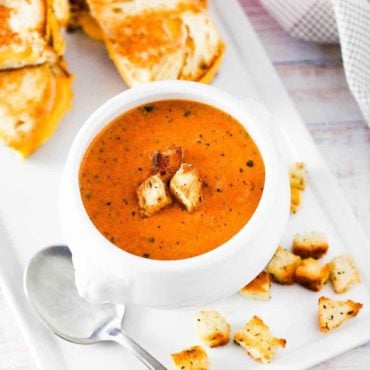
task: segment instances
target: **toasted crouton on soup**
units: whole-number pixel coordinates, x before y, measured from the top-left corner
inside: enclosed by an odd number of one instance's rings
[[[200,178],[198,173],[191,164],[183,163],[175,174],[172,178],[170,182],[170,189],[173,194],[177,199],[180,202],[184,205],[189,212],[192,212],[201,203],[202,199],[202,182]]]
[[[177,353],[171,355],[172,359],[175,365],[176,369],[181,370],[209,370],[209,360],[206,352],[199,346],[194,346]]]
[[[266,269],[272,279],[281,284],[293,284],[295,280],[295,272],[297,268],[301,263],[301,258],[279,246],[273,257],[269,263]]]
[[[0,5],[0,70],[19,68],[26,66],[39,65],[47,62],[52,63],[56,63],[59,57],[63,54],[65,46],[61,36],[60,27],[57,20],[52,6],[52,2],[47,0],[3,0]]]
[[[297,267],[295,274],[295,278],[296,282],[310,290],[317,291],[321,290],[323,286],[327,281],[329,279],[330,269],[329,265],[327,264],[322,265],[320,262],[313,258],[309,258],[303,260],[300,266]]]
[[[292,250],[294,254],[298,255],[303,258],[307,258],[311,257],[317,259],[321,258],[328,250],[329,246],[324,233],[315,231],[305,233],[299,233],[295,235],[293,241],[292,246]]]
[[[153,153],[153,175],[158,173],[161,177],[164,182],[170,180],[179,168],[182,162],[183,158],[183,152],[181,147],[175,147],[162,151],[157,151]]]
[[[301,190],[305,190],[307,182],[307,176],[305,164],[302,162],[296,162],[290,166],[289,175],[290,173],[290,182],[291,188],[293,188]]]
[[[224,46],[206,10],[206,2],[202,0],[119,0],[115,1],[107,0],[87,0],[92,15],[101,28],[108,51],[119,72],[126,83],[131,86],[152,81],[179,79],[198,81],[208,83],[213,79],[217,71],[224,53]]]
[[[262,363],[269,363],[280,347],[285,348],[286,344],[286,340],[285,339],[273,337],[267,325],[257,316],[253,316],[251,320],[247,323],[243,329],[236,332],[233,340],[240,345],[255,360]]]
[[[241,289],[240,292],[243,296],[249,297],[253,299],[262,300],[268,300],[271,298],[270,291],[270,276],[263,270],[257,277],[248,284]]]
[[[143,216],[151,216],[156,213],[161,209],[171,203],[171,199],[167,192],[166,186],[159,175],[153,175],[147,179],[138,187],[137,192],[138,200],[141,211]]]
[[[0,71],[0,137],[5,144],[19,152],[23,157],[27,157],[46,141],[51,137],[63,115],[71,106],[72,94],[72,77],[68,74],[62,62],[54,65],[44,64],[39,66],[25,67],[19,69]]]
[[[343,293],[347,291],[355,285],[360,284],[361,280],[360,272],[358,267],[352,256],[348,254],[344,254],[333,259],[330,264],[330,276],[333,287],[336,293]]]
[[[228,324],[226,320],[219,312],[215,311],[200,311],[196,317],[196,326],[198,334],[201,340],[211,348],[224,345],[228,343],[230,338],[230,324]]]
[[[363,306],[361,303],[358,303],[351,300],[343,301],[339,301],[335,300],[325,297],[320,297],[318,302],[319,306],[319,323],[320,331],[326,333],[335,328],[337,328],[350,318],[357,316],[360,310]]]

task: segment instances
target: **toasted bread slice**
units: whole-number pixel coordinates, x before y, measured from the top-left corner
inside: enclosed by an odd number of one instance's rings
[[[55,64],[64,51],[64,43],[61,36],[60,27],[54,13],[50,0],[3,0],[0,6],[0,70],[9,69],[20,68],[24,66],[39,65],[47,62]]]
[[[226,320],[219,312],[215,311],[200,311],[196,317],[196,326],[198,334],[201,340],[207,345],[212,348],[225,345],[229,342],[230,336],[230,324],[228,324]]]
[[[0,71],[0,138],[8,145],[25,157],[29,155],[51,137],[63,115],[71,106],[72,94],[71,86],[72,84],[72,78],[65,69],[63,63],[51,66],[47,64],[7,71]]]
[[[306,288],[314,291],[318,291],[322,289],[323,285],[328,281],[330,273],[330,268],[329,264],[322,265],[320,262],[312,258],[308,258],[303,260],[301,264],[297,268],[295,274],[295,281]]]
[[[313,258],[318,259],[327,253],[329,246],[324,233],[315,231],[305,233],[300,233],[295,235],[293,241],[292,246],[292,250],[294,254],[298,255],[303,258]]]
[[[262,300],[268,300],[271,298],[270,291],[270,276],[263,270],[257,277],[248,284],[241,289],[240,292],[242,295],[253,299]]]
[[[355,285],[360,284],[361,280],[360,272],[358,267],[352,256],[347,254],[334,258],[330,264],[330,276],[333,287],[336,293],[343,293],[347,291]]]
[[[167,181],[171,179],[180,167],[183,159],[183,152],[181,147],[175,147],[162,151],[157,151],[153,153],[153,175],[158,173],[161,177],[163,181]]]
[[[269,363],[280,347],[285,348],[286,344],[286,340],[284,339],[273,337],[267,325],[257,316],[253,316],[252,318],[245,326],[242,330],[235,332],[234,341],[244,348],[249,355],[258,362],[265,363]]]
[[[291,188],[293,188],[301,190],[305,190],[307,183],[307,174],[305,164],[302,162],[296,162],[290,166],[289,172],[290,176],[290,182]]]
[[[190,348],[189,348],[178,353],[171,354],[171,356],[175,365],[176,369],[181,370],[209,370],[209,362],[207,354],[200,346],[195,346]]]
[[[100,41],[105,40],[100,27],[90,13],[89,7],[86,0],[70,0],[70,17],[67,30],[70,32],[72,32],[78,29],[82,29],[85,34],[93,39]]]
[[[301,258],[293,254],[282,247],[278,247],[277,251],[267,266],[266,271],[271,277],[275,281],[281,284],[293,284],[295,280],[295,273],[297,268],[301,263]]]
[[[350,318],[357,316],[360,310],[363,306],[361,303],[354,302],[351,300],[343,301],[339,301],[335,300],[325,297],[320,297],[318,302],[319,306],[319,323],[320,331],[326,333],[335,328],[337,328]]]
[[[119,0],[113,2],[109,0],[87,0],[92,15],[101,27],[109,54],[125,82],[130,86],[152,81],[163,80],[181,79],[204,82],[210,82],[216,73],[224,52],[224,45],[206,11],[206,5],[204,0],[135,0],[131,1]]]
[[[171,199],[167,192],[166,184],[162,180],[160,176],[157,174],[151,176],[140,185],[137,190],[137,194],[140,208],[143,216],[151,216],[158,212],[161,209],[171,203]]]
[[[172,178],[170,182],[170,189],[172,193],[177,199],[180,202],[185,206],[188,212],[194,211],[199,205],[202,201],[202,182],[197,171],[193,167],[192,165],[187,163],[183,163],[175,174]]]

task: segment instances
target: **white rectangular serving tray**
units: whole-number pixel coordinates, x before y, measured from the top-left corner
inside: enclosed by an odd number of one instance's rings
[[[242,326],[254,314],[261,316],[276,335],[287,339],[287,348],[278,352],[268,369],[297,369],[306,368],[370,340],[370,294],[369,289],[370,245],[315,146],[309,134],[280,81],[237,0],[212,0],[211,4],[212,12],[227,46],[226,57],[214,84],[240,98],[250,97],[262,101],[270,111],[283,136],[283,154],[287,162],[299,160],[306,162],[309,173],[309,186],[304,196],[302,210],[290,220],[282,245],[289,247],[292,235],[298,231],[321,230],[327,234],[331,249],[325,260],[344,252],[352,253],[360,265],[364,283],[339,297],[334,294],[329,284],[319,293],[314,293],[297,286],[288,287],[272,285],[272,301],[262,302],[247,300],[237,294],[207,307],[222,311],[232,324],[233,332]],[[105,52],[103,45],[80,34],[67,35],[67,58],[70,68],[76,77],[74,85],[75,97],[73,110],[67,114],[54,137],[28,160],[22,161],[7,148],[0,147],[0,270],[2,287],[15,314],[32,351],[39,370],[139,370],[145,368],[115,344],[105,344],[90,346],[80,346],[65,342],[51,334],[40,322],[27,303],[23,292],[22,277],[25,265],[33,254],[44,247],[65,242],[59,226],[57,211],[58,186],[65,159],[73,138],[90,113],[110,97],[126,88]],[[171,369],[169,354],[198,343],[193,327],[193,316],[197,309],[166,311],[129,307],[124,325],[127,332]],[[365,303],[358,317],[330,334],[319,333],[317,322],[317,299],[321,294],[332,297],[349,298]],[[208,350],[213,370],[235,370],[262,368],[250,358],[239,347],[231,343],[226,347]]]

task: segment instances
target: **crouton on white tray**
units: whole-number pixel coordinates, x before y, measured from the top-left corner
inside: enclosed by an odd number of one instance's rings
[[[146,180],[138,187],[137,192],[138,200],[141,211],[143,216],[150,216],[154,214],[164,207],[171,203],[171,199],[167,193],[166,186],[158,174],[150,177]]]
[[[339,301],[335,300],[325,297],[320,297],[318,302],[319,306],[319,321],[320,331],[325,332],[325,333],[340,326],[351,317],[356,317],[363,305],[360,303],[358,303],[351,300],[343,301]]]
[[[175,365],[176,369],[181,370],[209,370],[209,362],[207,354],[201,346],[195,346],[184,350],[178,353],[171,354],[171,356]]]
[[[202,182],[197,172],[192,165],[187,163],[183,163],[175,174],[171,180],[170,185],[170,189],[173,194],[179,202],[183,204],[190,213],[201,203],[202,199]]]
[[[293,214],[297,213],[301,205],[301,190],[294,188],[292,188],[291,191],[291,203],[290,210],[292,214]]]
[[[293,284],[295,280],[295,272],[297,268],[301,263],[301,258],[281,247],[278,248],[266,269],[272,279],[281,284]]]
[[[267,325],[257,316],[253,316],[251,320],[247,323],[243,329],[235,333],[234,340],[237,343],[255,360],[262,363],[269,363],[272,358],[280,347],[285,348],[286,344],[286,340],[284,339],[273,337]]]
[[[215,311],[200,311],[196,317],[196,328],[199,336],[202,341],[207,345],[212,348],[213,347],[222,346],[228,343],[230,338],[230,324],[226,320],[219,312]]]
[[[295,235],[293,241],[292,246],[292,250],[294,254],[298,255],[303,258],[309,258],[311,257],[316,259],[320,258],[327,253],[329,246],[324,233],[315,231],[304,233],[299,233]]]
[[[330,265],[331,270],[330,275],[331,280],[335,293],[343,293],[347,291],[352,287],[360,283],[361,279],[360,272],[357,265],[352,256],[348,254],[344,254],[333,259]]]
[[[322,264],[314,258],[309,258],[303,260],[301,265],[297,267],[295,274],[295,278],[296,282],[310,290],[316,291],[320,291],[329,278],[330,272],[330,268],[329,264]]]
[[[301,190],[305,190],[307,183],[307,175],[305,165],[303,162],[296,162],[290,166],[289,172],[291,188],[293,188]]]
[[[179,168],[182,162],[183,158],[183,152],[181,147],[175,147],[162,151],[157,151],[153,153],[153,174],[159,174],[164,182],[170,180]]]
[[[271,298],[270,291],[270,276],[263,270],[257,277],[248,284],[241,289],[240,292],[243,296],[259,300],[268,300]]]

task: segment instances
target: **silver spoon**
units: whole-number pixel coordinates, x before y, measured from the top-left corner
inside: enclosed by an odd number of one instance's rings
[[[91,304],[80,297],[75,286],[73,265],[70,250],[65,246],[54,246],[42,250],[33,257],[27,266],[24,277],[24,284],[26,295],[33,308],[40,316],[42,320],[56,335],[70,342],[81,344],[92,344],[104,341],[115,341],[133,354],[151,370],[166,370],[166,368],[135,342],[125,334],[122,328],[122,322],[126,307],[109,304]]]

